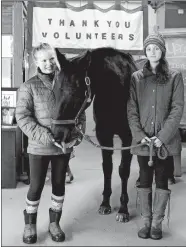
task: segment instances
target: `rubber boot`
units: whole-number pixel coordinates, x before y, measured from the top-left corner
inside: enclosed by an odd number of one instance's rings
[[[170,190],[156,189],[155,192],[153,207],[153,216],[151,229],[150,233],[150,237],[155,240],[161,239],[162,237],[162,222],[164,218],[165,214],[165,210],[167,205],[168,200],[170,199],[170,195],[171,191]]]
[[[25,225],[23,237],[23,242],[27,244],[32,244],[36,243],[37,239],[36,220],[37,222],[37,213],[28,214],[26,211],[26,210],[23,211],[24,215]]]
[[[62,213],[62,211],[59,212],[53,211],[50,207],[49,212],[49,216],[50,220],[49,227],[49,232],[53,241],[58,242],[63,242],[65,239],[65,235],[63,231],[61,229],[59,225],[59,223]]]
[[[150,233],[152,217],[152,188],[138,188],[137,186],[138,197],[139,195],[140,207],[140,211],[142,218],[144,222],[144,226],[140,229],[138,233],[138,237],[143,238],[145,239],[150,237]]]

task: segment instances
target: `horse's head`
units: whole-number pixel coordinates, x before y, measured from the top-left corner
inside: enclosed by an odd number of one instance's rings
[[[77,123],[79,115],[90,105],[92,98],[90,94],[91,90],[90,89],[91,85],[88,85],[90,81],[86,78],[89,65],[90,65],[90,52],[88,51],[84,54],[68,60],[56,49],[57,56],[59,63],[61,67],[61,71],[56,75],[55,80],[53,91],[55,95],[56,102],[54,110],[52,114],[52,132],[54,136],[55,140],[60,141],[67,142],[71,141],[71,135],[72,131]]]
[[[60,62],[61,70],[56,79],[55,85],[53,90],[56,98],[56,103],[52,118],[53,120],[52,131],[56,140],[68,142],[70,134],[75,125],[75,120],[81,109],[85,110],[90,104],[94,95],[95,95],[94,104],[96,101],[96,112],[98,115],[98,110],[103,119],[103,106],[107,106],[107,113],[113,108],[116,114],[126,108],[126,103],[128,98],[131,74],[137,69],[132,56],[111,48],[99,48],[92,51],[88,51],[82,55],[76,57],[72,59],[68,60],[56,49],[59,64]],[[90,88],[91,92],[90,102],[84,103]],[[90,87],[88,86],[89,82],[91,83]]]

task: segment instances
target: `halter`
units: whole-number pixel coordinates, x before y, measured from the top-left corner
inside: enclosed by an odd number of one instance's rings
[[[78,124],[78,119],[82,112],[85,110],[86,104],[91,102],[91,89],[90,87],[91,83],[90,79],[87,74],[87,70],[86,73],[85,78],[84,78],[87,89],[85,92],[85,99],[82,105],[75,118],[76,119],[70,120],[56,120],[52,119],[52,124],[59,125],[64,125],[75,124],[76,127]]]

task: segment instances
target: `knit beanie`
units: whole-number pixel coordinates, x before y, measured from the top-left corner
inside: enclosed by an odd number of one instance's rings
[[[165,57],[166,50],[165,41],[163,38],[163,36],[159,33],[153,33],[149,35],[148,35],[144,42],[144,53],[146,56],[146,49],[149,44],[154,44],[158,46],[162,52],[162,57]]]

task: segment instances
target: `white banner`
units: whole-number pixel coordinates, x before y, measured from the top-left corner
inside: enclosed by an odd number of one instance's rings
[[[33,7],[33,33],[32,46],[36,46],[41,42],[45,42],[49,43],[55,47],[62,48],[90,49],[108,46],[123,50],[143,50],[143,11],[138,11],[131,13],[126,12],[122,10],[110,10],[107,12],[103,12],[97,9],[85,9],[81,11],[76,11],[66,8],[49,8]]]

